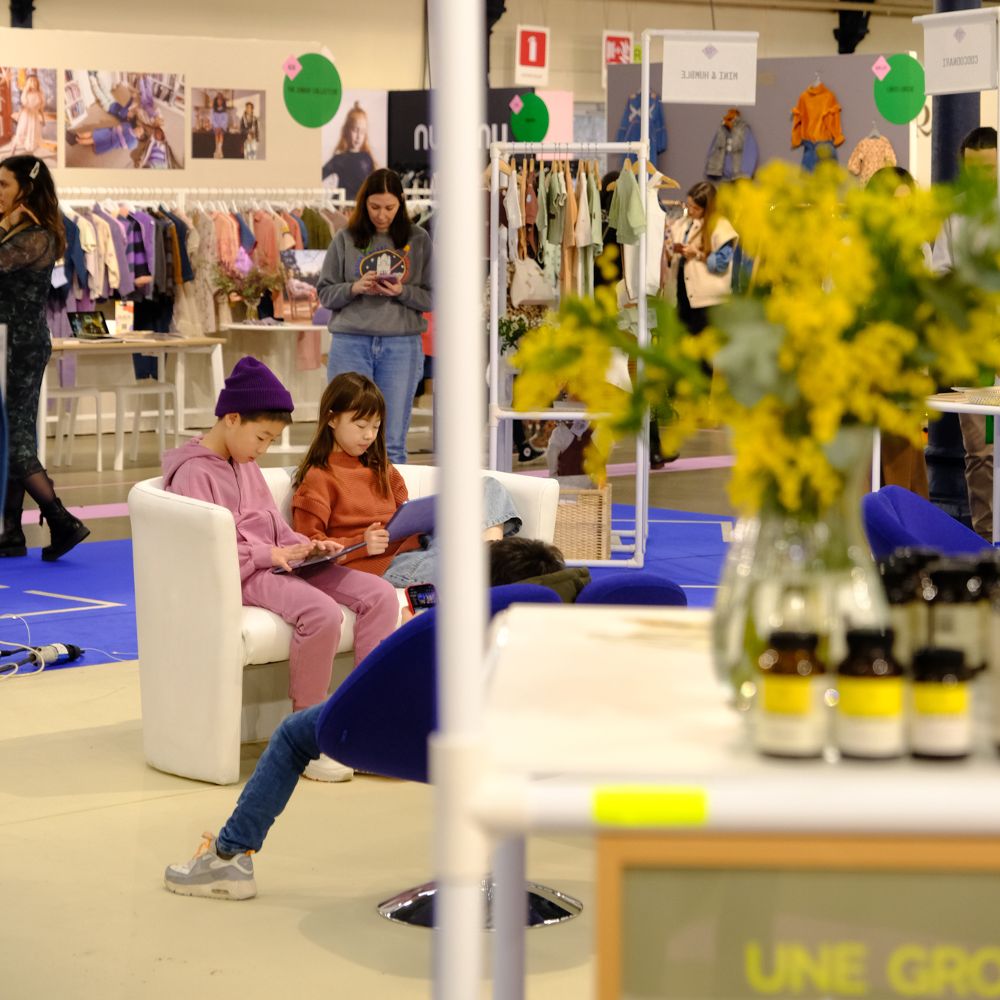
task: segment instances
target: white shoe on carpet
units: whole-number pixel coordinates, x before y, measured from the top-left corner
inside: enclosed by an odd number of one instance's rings
[[[319,758],[312,760],[304,770],[303,776],[314,781],[331,782],[343,782],[351,780],[354,774],[353,769],[340,763],[322,753]]]

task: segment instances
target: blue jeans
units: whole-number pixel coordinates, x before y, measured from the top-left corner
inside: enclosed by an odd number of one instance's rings
[[[374,336],[355,334],[334,333],[328,359],[328,382],[336,375],[353,371],[371,378],[381,390],[386,402],[386,447],[389,460],[394,464],[405,464],[407,460],[406,440],[415,392],[423,373],[424,358],[420,334],[392,336]]]
[[[383,574],[383,578],[398,588],[404,588],[413,584],[426,583],[436,584],[436,573],[439,551],[435,537],[431,536],[426,547],[401,553],[395,556],[389,567]],[[483,493],[484,507],[483,530],[503,524],[504,537],[515,534],[521,529],[522,520],[507,489],[495,478],[487,476],[483,478]]]
[[[802,163],[802,168],[808,172],[814,172],[818,163],[822,160],[828,159],[834,162],[838,161],[837,147],[831,141],[823,141],[815,142],[803,139],[802,146],[803,150]]]
[[[225,853],[234,854],[249,850],[259,851],[271,826],[287,804],[305,767],[320,755],[316,732],[317,721],[325,701],[286,717],[272,736],[252,775],[243,790],[233,812],[218,835],[217,841],[218,849]]]

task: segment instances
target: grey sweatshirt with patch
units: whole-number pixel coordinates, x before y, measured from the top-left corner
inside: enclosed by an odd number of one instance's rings
[[[426,231],[414,225],[407,246],[398,250],[407,258],[408,266],[400,296],[354,295],[352,285],[360,278],[362,260],[378,251],[395,249],[390,237],[376,234],[369,246],[358,248],[347,230],[341,230],[331,242],[322,267],[318,288],[320,303],[334,312],[328,327],[332,333],[347,333],[374,336],[394,336],[419,334],[427,327],[422,313],[432,310],[431,281],[431,241]]]

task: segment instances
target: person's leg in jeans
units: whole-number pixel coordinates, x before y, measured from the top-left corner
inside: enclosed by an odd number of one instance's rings
[[[374,373],[372,377],[386,399],[386,447],[389,460],[394,464],[405,464],[407,460],[406,438],[410,422],[414,392],[423,370],[423,354],[420,334],[373,337]]]
[[[980,415],[968,414],[959,414],[960,423],[965,451],[965,473],[972,527],[981,536],[991,543],[993,536],[993,514],[992,505],[993,483],[993,445],[986,442],[986,418]]]
[[[289,693],[295,712],[323,701],[328,695],[333,663],[340,641],[344,615],[337,601],[295,573],[277,575],[265,570],[254,574],[243,585],[244,604],[265,608],[278,615],[293,627],[289,658]]]
[[[338,605],[351,609],[356,615],[354,634],[354,663],[359,665],[371,651],[398,626],[400,611],[399,599],[394,586],[380,576],[344,567],[331,562],[320,564],[302,571],[300,575],[312,586],[336,601]]]
[[[327,370],[328,382],[332,380],[336,375],[348,372],[356,372],[374,380],[374,359],[372,350],[374,337],[363,335],[334,333],[332,337],[331,345],[328,356]]]
[[[272,737],[240,796],[233,812],[219,833],[217,839],[218,851],[232,855],[247,851],[259,852],[271,826],[286,806],[304,769],[310,761],[319,757],[320,752],[316,736],[316,724],[324,702],[285,717]]]
[[[522,520],[507,489],[495,478],[486,475],[483,479],[483,540],[498,540],[503,537],[517,533],[522,525]],[[398,554],[382,576],[395,587],[404,588],[413,584],[428,583],[435,584],[438,561],[438,549],[436,539],[432,537],[425,549],[418,549]]]

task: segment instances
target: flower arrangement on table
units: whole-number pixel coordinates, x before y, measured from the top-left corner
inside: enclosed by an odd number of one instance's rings
[[[921,447],[927,397],[940,385],[981,385],[1000,370],[1000,229],[995,186],[972,178],[959,185],[901,193],[898,178],[860,188],[836,164],[824,163],[812,175],[779,161],[762,168],[755,180],[726,185],[719,194],[719,211],[732,221],[752,270],[747,289],[711,311],[709,328],[699,337],[689,336],[671,306],[659,299],[650,303],[655,322],[647,348],[619,326],[619,312],[612,290],[599,288],[594,300],[566,299],[542,326],[524,335],[514,360],[522,373],[516,385],[514,406],[532,410],[549,404],[561,390],[570,393],[597,416],[587,471],[600,481],[614,441],[642,429],[647,407],[659,416],[664,451],[674,451],[698,427],[728,425],[735,457],[729,489],[732,503],[754,526],[736,532],[750,547],[732,546],[715,608],[736,598],[752,605],[749,579],[774,580],[781,570],[768,561],[775,553],[798,556],[798,583],[772,595],[751,629],[745,622],[755,616],[744,607],[729,627],[726,673],[734,670],[733,646],[748,648],[744,669],[760,645],[765,625],[790,627],[792,603],[807,618],[810,603],[823,605],[827,624],[838,616],[856,624],[884,625],[884,602],[876,577],[868,609],[845,609],[842,600],[861,563],[848,566],[847,553],[874,568],[860,529],[860,491],[871,460],[870,427],[901,436]],[[964,220],[953,229],[953,269],[944,275],[930,272],[927,249],[953,214]],[[615,349],[642,362],[630,393],[609,385],[605,379]],[[828,567],[839,562],[841,581],[818,597],[801,583],[811,566]],[[857,526],[851,541],[828,518],[837,509]],[[768,517],[777,525],[770,535],[761,529]]]
[[[281,270],[270,272],[263,270],[257,266],[242,247],[232,265],[222,262],[217,263],[214,270],[214,278],[216,290],[230,298],[234,296],[246,302],[249,319],[257,319],[257,308],[265,292],[276,292],[284,287],[284,277]]]

